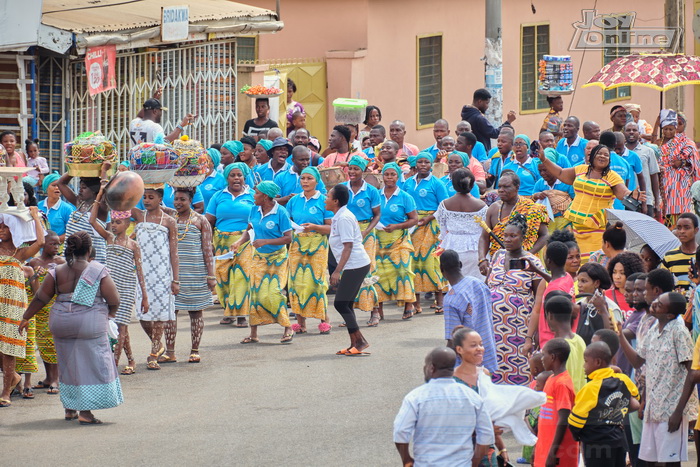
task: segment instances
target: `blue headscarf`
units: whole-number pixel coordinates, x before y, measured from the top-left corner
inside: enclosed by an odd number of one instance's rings
[[[60,177],[58,173],[54,171],[54,172],[50,174],[45,176],[42,182],[42,190],[46,193],[48,189],[49,185],[58,180]]]
[[[251,171],[250,167],[246,164],[242,162],[238,162],[227,165],[223,172],[224,178],[228,180],[230,173],[233,169],[237,169],[242,172],[244,179],[248,176]]]
[[[360,168],[363,172],[367,169],[368,161],[360,156],[355,155],[348,161],[348,165],[356,166],[356,167]]]
[[[226,141],[222,146],[222,148],[224,148],[228,150],[234,157],[244,150],[243,144],[239,141],[235,140],[229,140],[231,141]]]
[[[273,199],[280,194],[280,189],[278,185],[271,181],[265,181],[261,182],[256,185],[255,189]]]
[[[266,139],[262,139],[256,144],[262,146],[265,150],[266,152],[270,150],[272,146],[272,141]]]
[[[321,178],[319,170],[315,167],[309,166],[302,170],[301,175],[305,174],[309,174],[313,176],[318,184],[321,180]]]
[[[395,170],[397,174],[397,175],[401,175],[402,173],[401,169],[397,163],[393,162],[392,162],[385,165],[382,170],[382,174],[383,174],[388,170]]]
[[[518,139],[522,139],[526,143],[528,150],[529,150],[531,142],[528,136],[524,134],[518,134],[514,139],[514,141]]]
[[[470,162],[470,158],[469,155],[463,152],[459,151],[454,151],[453,154],[458,155],[461,159],[463,163],[463,168],[468,168]]]
[[[207,151],[213,163],[215,169],[220,165],[221,159],[221,155],[220,151],[215,148],[208,148]]]
[[[433,154],[425,151],[422,152],[420,152],[415,156],[416,158],[416,162],[421,159],[428,159],[431,164],[435,161],[434,160]]]

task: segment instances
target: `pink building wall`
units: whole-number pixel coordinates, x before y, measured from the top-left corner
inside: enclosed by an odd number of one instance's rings
[[[327,61],[328,77],[329,129],[334,124],[331,103],[337,97],[360,97],[381,108],[385,126],[396,118],[405,121],[408,132],[407,140],[424,148],[433,143],[432,129],[417,129],[416,88],[417,36],[440,33],[443,37],[443,115],[453,128],[459,120],[461,106],[471,102],[472,91],[484,85],[484,66],[482,60],[484,46],[485,0],[446,0],[435,2],[420,0],[281,0],[281,16],[286,26],[279,34],[259,36],[259,59],[324,57]],[[581,87],[603,64],[603,52],[599,50],[568,51],[574,31],[572,23],[581,20],[581,10],[592,7],[588,2],[574,0],[567,2],[536,2],[537,13],[533,14],[529,2],[518,0],[502,0],[504,113],[511,109],[517,111],[516,132],[536,136],[547,111],[520,115],[520,71],[521,25],[547,22],[550,26],[550,53],[554,55],[572,55],[579,84],[574,95],[565,97],[564,115],[576,115],[582,120],[595,120],[604,129],[609,127],[609,109],[615,104],[632,102],[642,105],[642,117],[653,123],[659,109],[659,92],[634,86],[631,99],[603,104],[603,92],[598,88]],[[646,2],[598,0],[598,14],[636,12],[636,26],[663,27],[664,5],[662,1]],[[692,34],[693,2],[689,0],[686,9],[686,53],[694,53],[694,39]],[[694,128],[694,86],[683,88],[684,105],[690,128]],[[275,0],[250,0],[253,5],[274,9]]]

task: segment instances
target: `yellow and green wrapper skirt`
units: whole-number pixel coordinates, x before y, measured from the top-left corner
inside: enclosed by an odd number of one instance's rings
[[[250,308],[250,277],[252,266],[253,247],[248,241],[241,246],[232,259],[215,260],[215,272],[217,283],[216,292],[220,303],[224,310],[224,316],[248,316]],[[215,230],[214,237],[215,256],[223,255],[229,252],[231,245],[239,239],[245,231],[225,232]]]
[[[55,301],[55,296],[35,315],[36,329],[36,343],[39,350],[40,357],[44,363],[53,364],[58,364],[53,336],[49,328],[49,318],[51,308]],[[44,281],[49,271],[39,266],[36,270],[40,284]]]
[[[414,250],[412,257],[412,265],[415,276],[414,281],[415,293],[423,293],[441,291],[447,291],[447,284],[442,275],[440,269],[439,257],[435,253],[440,242],[439,235],[439,225],[436,219],[425,225],[416,228],[411,237]],[[435,211],[418,211],[419,218],[430,215]]]
[[[272,253],[262,253],[256,250],[253,254],[253,262],[251,282],[250,326],[255,326],[276,323],[284,327],[291,327],[286,306],[286,298],[281,291],[288,282],[288,254],[285,246]]]
[[[395,300],[410,303],[415,302],[414,278],[415,274],[412,265],[413,244],[407,230],[396,230],[390,233],[382,231],[377,231],[378,244],[376,258],[376,269],[380,280],[375,284],[379,302]]]
[[[295,233],[289,250],[289,279],[288,288],[291,308],[294,313],[306,318],[313,318],[321,320],[326,319],[328,281],[327,277],[328,247],[328,236],[323,234],[311,232]]]
[[[17,358],[15,371],[21,374],[34,373],[38,373],[38,364],[36,356],[36,323],[35,318],[29,319],[29,321],[26,333],[26,349],[24,358]]]
[[[366,312],[371,312],[377,305],[378,301],[378,297],[375,284],[366,286],[362,286],[354,303],[354,307]],[[370,270],[367,276],[368,278],[376,275],[377,236],[377,232],[373,229],[363,240],[363,246],[370,259]],[[369,221],[358,222],[362,232],[369,226]]]

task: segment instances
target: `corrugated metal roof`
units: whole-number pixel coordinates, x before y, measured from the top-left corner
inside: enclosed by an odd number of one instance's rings
[[[49,26],[79,34],[84,34],[130,30],[158,26],[161,22],[161,8],[165,6],[175,6],[189,3],[189,12],[190,24],[201,22],[228,19],[246,19],[254,21],[274,21],[278,19],[274,11],[225,0],[197,0],[190,2],[177,0],[43,0],[42,23]]]

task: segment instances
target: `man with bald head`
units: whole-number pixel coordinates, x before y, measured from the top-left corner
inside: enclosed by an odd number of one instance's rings
[[[410,156],[417,155],[419,151],[418,147],[405,141],[406,130],[404,122],[400,120],[394,120],[390,125],[389,132],[389,136],[391,140],[397,143],[400,149],[397,155],[398,159],[405,159]]]
[[[401,457],[403,465],[427,466],[431,465],[460,466],[479,465],[471,460],[480,461],[488,448],[495,440],[492,422],[481,398],[476,392],[465,385],[456,382],[453,377],[453,371],[456,361],[456,354],[452,349],[445,347],[437,347],[431,351],[425,359],[424,372],[426,383],[407,394],[394,421],[394,441]],[[413,439],[413,458],[410,454],[409,445]],[[476,432],[476,444],[474,447],[473,436]]]
[[[422,151],[432,153],[433,160],[437,159],[437,155],[440,150],[440,143],[442,138],[450,134],[449,124],[446,120],[442,119],[437,119],[433,126],[433,135],[436,143]]]
[[[600,139],[601,128],[596,122],[592,121],[585,121],[582,127],[582,131],[585,139],[589,140],[593,139],[598,140]]]
[[[491,95],[489,91],[482,88],[475,91],[473,95],[473,100],[471,105],[466,105],[462,108],[461,115],[461,119],[470,123],[472,128],[472,132],[477,136],[477,140],[481,142],[487,151],[491,149],[491,139],[496,139],[499,135],[501,128],[505,126],[511,126],[512,122],[516,120],[516,116],[515,111],[508,112],[506,121],[498,128],[493,127],[484,114],[490,105]]]
[[[558,153],[564,155],[568,160],[572,168],[585,163],[584,150],[588,140],[580,137],[578,133],[580,125],[579,119],[574,116],[570,116],[563,122],[561,127],[562,137],[559,141],[556,148]]]

